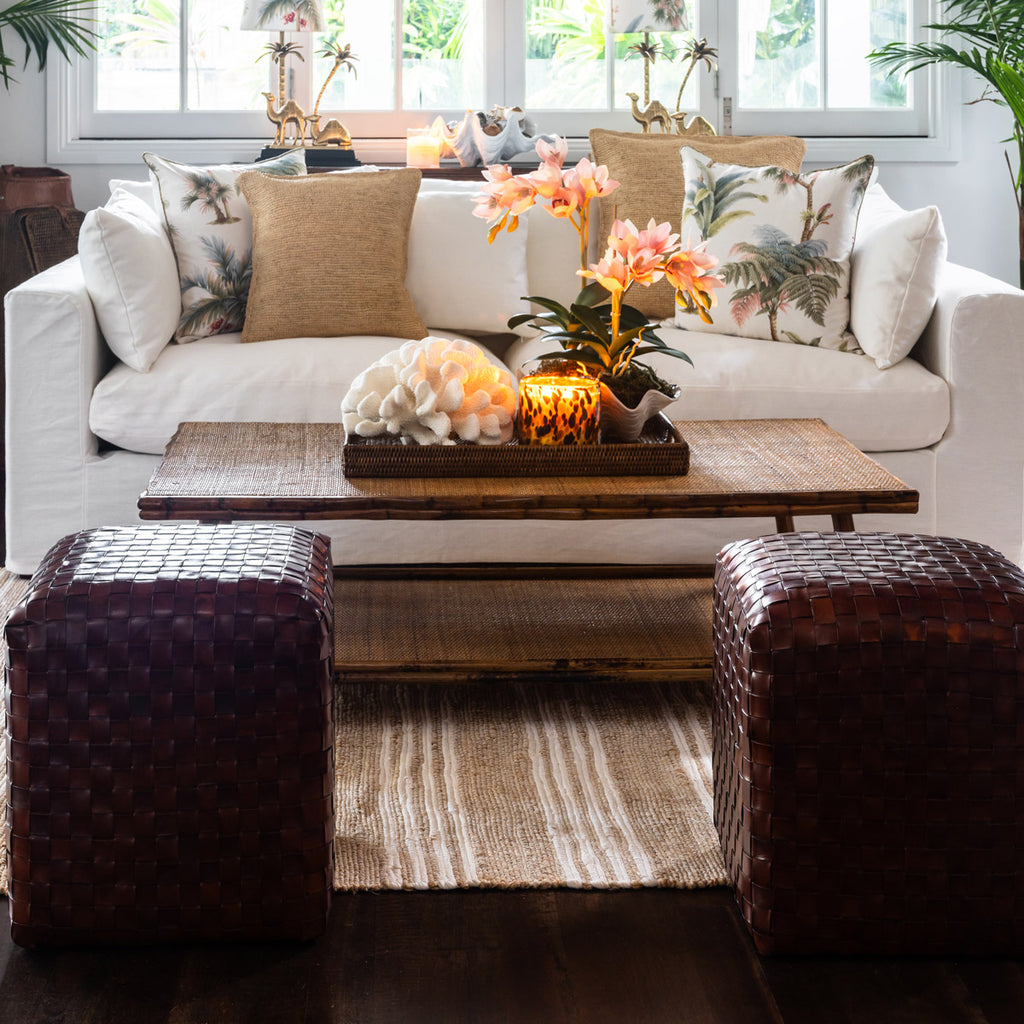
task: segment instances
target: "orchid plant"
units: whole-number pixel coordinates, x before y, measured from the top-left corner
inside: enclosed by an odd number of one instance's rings
[[[634,361],[636,357],[656,352],[692,362],[685,353],[667,346],[655,332],[655,325],[640,311],[624,303],[624,296],[633,285],[649,286],[666,277],[676,289],[676,304],[711,324],[710,310],[716,305],[714,290],[724,282],[712,271],[719,261],[703,251],[704,245],[682,248],[668,221],[657,225],[652,218],[645,229],[638,229],[630,220],[614,220],[603,257],[596,263],[588,264],[590,201],[610,194],[618,186],[604,165],[595,167],[586,157],[569,169],[562,166],[568,150],[567,141],[558,138],[553,144],[538,140],[536,148],[542,164],[535,172],[514,176],[507,165],[493,165],[483,172],[486,182],[477,198],[474,213],[490,222],[489,243],[503,230],[515,231],[521,215],[542,200],[551,215],[569,220],[580,236],[580,277],[589,280],[569,307],[541,296],[524,297],[547,312],[521,314],[508,319],[510,329],[529,322],[562,348],[539,357],[543,360],[568,360],[586,369],[618,393],[632,369],[670,395],[677,389],[658,378],[652,369]]]

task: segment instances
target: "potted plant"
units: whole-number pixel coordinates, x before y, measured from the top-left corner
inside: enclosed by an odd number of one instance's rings
[[[668,222],[639,229],[630,221],[615,220],[608,238],[608,247],[597,264],[587,264],[591,200],[610,194],[617,187],[604,166],[595,167],[586,157],[571,168],[562,168],[568,144],[560,138],[553,145],[540,140],[536,148],[542,164],[536,172],[513,176],[507,166],[495,165],[483,172],[487,181],[474,213],[490,221],[489,242],[502,230],[514,231],[522,214],[543,199],[550,214],[569,220],[580,235],[580,276],[591,280],[568,307],[542,296],[524,296],[546,312],[515,315],[508,322],[510,329],[530,322],[561,348],[541,355],[540,361],[568,361],[601,380],[602,435],[635,441],[647,419],[677,397],[679,390],[635,357],[658,352],[693,363],[685,353],[667,346],[655,332],[656,324],[622,299],[633,285],[649,286],[666,276],[675,287],[677,303],[711,324],[710,310],[715,304],[714,290],[724,282],[711,272],[718,260],[703,253],[703,246],[682,249]]]
[[[906,74],[932,64],[949,64],[973,71],[987,83],[979,100],[985,100],[1009,107],[1014,119],[1012,138],[1017,148],[1017,168],[1014,172],[1008,154],[1004,153],[1013,184],[1018,215],[1019,245],[1019,284],[1024,288],[1024,17],[1021,0],[940,0],[947,20],[923,26],[941,36],[958,37],[970,48],[960,48],[940,40],[912,44],[890,43],[870,53],[867,58],[873,63],[892,72],[899,70]]]

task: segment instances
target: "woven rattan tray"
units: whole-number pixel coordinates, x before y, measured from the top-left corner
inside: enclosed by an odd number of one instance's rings
[[[690,457],[689,446],[666,417],[660,415],[648,421],[639,440],[632,443],[604,443],[586,446],[523,445],[516,438],[504,445],[488,446],[461,443],[453,445],[406,445],[396,438],[361,438],[347,435],[343,450],[343,472],[349,478],[576,476],[680,476],[688,473]]]

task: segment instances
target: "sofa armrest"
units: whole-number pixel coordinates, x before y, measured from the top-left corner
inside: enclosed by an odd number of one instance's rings
[[[6,420],[5,424],[7,565],[18,572],[31,572],[53,539],[50,520],[57,511],[61,522],[85,515],[85,461],[97,454],[98,440],[89,430],[88,417],[91,394],[109,359],[76,256],[13,288],[5,297]]]
[[[978,271],[947,263],[944,267],[935,312],[911,356],[948,382],[950,397],[950,423],[941,441],[936,446],[938,533],[982,541],[1020,562],[1024,545],[1021,526],[1024,519],[1024,292]]]

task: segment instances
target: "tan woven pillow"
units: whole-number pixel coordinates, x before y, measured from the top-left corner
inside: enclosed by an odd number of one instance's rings
[[[598,200],[600,213],[600,236],[597,249],[602,252],[614,216],[630,220],[639,228],[645,227],[652,216],[659,223],[670,221],[673,231],[679,231],[681,214],[685,196],[685,187],[680,150],[687,145],[718,162],[752,167],[780,166],[799,173],[806,148],[803,139],[785,136],[683,136],[665,133],[649,134],[592,129],[589,136],[594,162],[608,166],[611,178],[621,183],[608,198]],[[665,318],[675,316],[674,289],[664,280],[648,288],[635,286],[630,289],[626,301],[650,317]]]
[[[405,286],[409,228],[422,174],[414,168],[364,174],[326,174],[297,178],[280,178],[249,171],[238,178],[253,218],[252,280],[241,341],[245,343],[281,338],[362,335],[420,339],[429,333]]]

